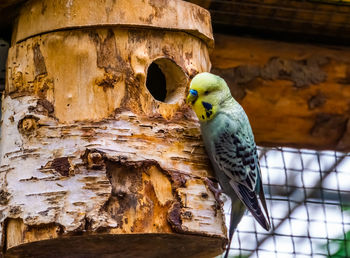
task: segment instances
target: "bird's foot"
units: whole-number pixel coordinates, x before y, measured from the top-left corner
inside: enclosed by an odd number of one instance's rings
[[[221,209],[224,205],[224,204],[221,199],[220,196],[222,192],[222,190],[218,188],[218,184],[214,178],[214,180],[210,178],[205,178],[204,181],[209,189],[214,195],[214,197],[216,201],[217,209]]]

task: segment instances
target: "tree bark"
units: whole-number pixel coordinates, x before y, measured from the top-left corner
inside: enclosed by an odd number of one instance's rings
[[[3,105],[1,156],[1,232],[3,251],[8,257],[26,255],[38,257],[56,256],[99,257],[115,255],[123,257],[212,257],[222,252],[226,237],[223,212],[206,183],[211,174],[209,165],[200,136],[198,123],[193,113],[184,103],[189,79],[197,73],[210,70],[208,46],[211,39],[198,29],[195,34],[192,26],[199,28],[211,25],[202,23],[210,18],[206,11],[188,3],[174,0],[163,6],[162,2],[122,1],[105,1],[103,9],[90,9],[95,23],[87,23],[86,1],[72,1],[71,5],[58,1],[30,1],[22,9],[16,36],[29,24],[40,24],[41,18],[51,25],[58,19],[60,27],[50,26],[14,40],[8,58],[6,90]],[[124,11],[123,23],[114,22],[112,27],[104,27],[104,15],[121,15]],[[175,30],[177,19],[191,14],[192,25],[188,28],[181,26]],[[168,7],[177,13],[159,28],[155,30],[163,16],[169,12]],[[166,93],[162,101],[157,101],[151,93],[163,86]],[[166,81],[164,85],[154,85],[148,81],[150,76],[159,76]],[[141,11],[138,23],[132,25],[136,2]],[[152,62],[162,71],[150,72]],[[90,8],[102,4],[97,1],[89,1]],[[99,13],[103,24],[97,24],[95,18]],[[82,28],[76,29],[80,18]],[[38,9],[43,17],[37,15]]]

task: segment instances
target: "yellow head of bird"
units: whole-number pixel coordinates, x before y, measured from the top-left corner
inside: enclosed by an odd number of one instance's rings
[[[190,86],[189,93],[187,97],[186,102],[191,105],[197,116],[200,121],[203,122],[211,120],[215,115],[220,108],[220,104],[227,99],[232,97],[229,89],[225,81],[220,77],[210,73],[205,72],[196,75],[191,81]]]

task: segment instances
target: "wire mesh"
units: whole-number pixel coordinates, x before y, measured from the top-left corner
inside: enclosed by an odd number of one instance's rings
[[[280,148],[263,148],[258,149],[260,156],[260,160],[265,192],[273,228],[270,232],[266,232],[257,224],[249,213],[243,218],[236,231],[231,246],[230,257],[328,257],[350,257],[350,213],[349,209],[350,199],[350,174],[348,170],[350,166],[350,155],[332,151],[315,151],[302,149]],[[229,201],[225,203],[226,219],[229,223]]]

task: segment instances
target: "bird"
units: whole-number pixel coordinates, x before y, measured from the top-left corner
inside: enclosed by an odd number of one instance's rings
[[[269,231],[271,227],[269,216],[263,189],[261,173],[254,136],[252,130],[249,120],[243,108],[232,96],[229,88],[225,80],[218,76],[208,72],[204,72],[196,75],[191,81],[186,101],[191,106],[199,120],[201,134],[205,148],[211,162],[215,176],[222,190],[231,200],[231,214],[230,219],[228,243],[224,258],[228,256],[233,234],[245,212],[247,208],[256,220],[265,230]]]

